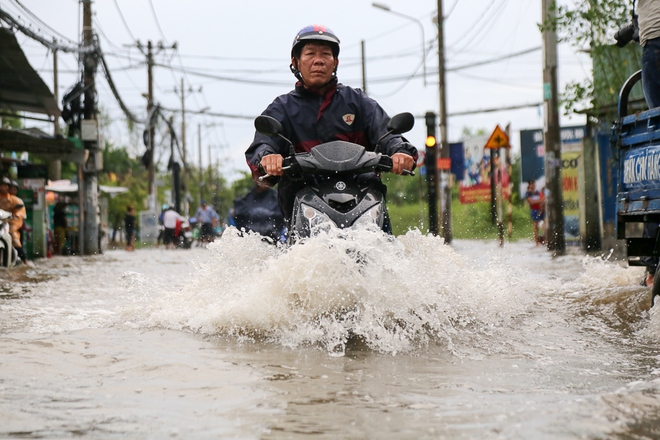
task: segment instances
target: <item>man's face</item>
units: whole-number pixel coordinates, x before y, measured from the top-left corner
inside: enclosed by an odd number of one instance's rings
[[[0,194],[7,194],[9,189],[9,185],[5,183],[0,183]]]
[[[338,59],[335,59],[330,45],[314,42],[305,45],[302,49],[300,57],[298,61],[298,68],[302,75],[305,85],[309,87],[321,87],[328,83],[331,79],[335,70],[339,63]]]

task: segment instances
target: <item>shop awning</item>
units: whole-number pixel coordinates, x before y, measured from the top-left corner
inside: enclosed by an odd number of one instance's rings
[[[52,136],[36,128],[28,129],[0,129],[0,151],[4,151],[27,152],[46,159],[67,161],[81,164],[85,161],[87,152],[82,145],[78,146],[66,138]]]
[[[53,182],[45,187],[46,191],[50,191],[60,193],[78,193],[78,184],[65,181],[56,181],[58,182]],[[124,193],[129,191],[129,189],[125,187],[119,187],[103,185],[99,185],[100,192],[113,196],[117,194]]]
[[[0,109],[12,111],[23,111],[59,117],[61,113],[53,94],[36,71],[30,65],[15,36],[9,28],[0,28]]]

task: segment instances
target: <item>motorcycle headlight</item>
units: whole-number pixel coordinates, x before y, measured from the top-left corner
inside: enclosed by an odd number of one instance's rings
[[[310,230],[315,228],[324,227],[336,226],[329,216],[307,205],[301,205],[302,216],[308,221],[308,223]]]
[[[383,220],[383,212],[382,205],[379,203],[372,207],[358,218],[354,223],[354,225],[364,225],[362,226],[375,225],[381,227]]]

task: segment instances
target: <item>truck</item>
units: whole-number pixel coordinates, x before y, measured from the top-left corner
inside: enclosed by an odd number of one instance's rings
[[[660,258],[660,176],[660,108],[654,108],[629,114],[629,98],[633,87],[641,81],[641,70],[629,77],[621,89],[618,100],[617,117],[612,128],[612,139],[613,155],[618,168],[618,180],[616,200],[616,215],[617,219],[616,232],[618,239],[625,241],[629,266],[658,267],[655,259]],[[652,305],[660,294],[660,272],[656,268],[651,294]]]

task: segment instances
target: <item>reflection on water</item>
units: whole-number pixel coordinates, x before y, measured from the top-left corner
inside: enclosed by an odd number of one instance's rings
[[[59,258],[38,262],[37,268],[0,279],[0,437],[161,437],[210,438],[433,438],[657,438],[660,412],[660,311],[650,308],[650,291],[637,285],[644,271],[602,258],[573,254],[553,260],[543,249],[524,242],[497,248],[496,243],[459,241],[450,246],[414,231],[395,239],[365,230],[346,235],[331,233],[288,249],[276,248],[252,236],[240,237],[231,229],[208,249],[181,251],[143,250],[132,253],[117,251],[87,259]]]

